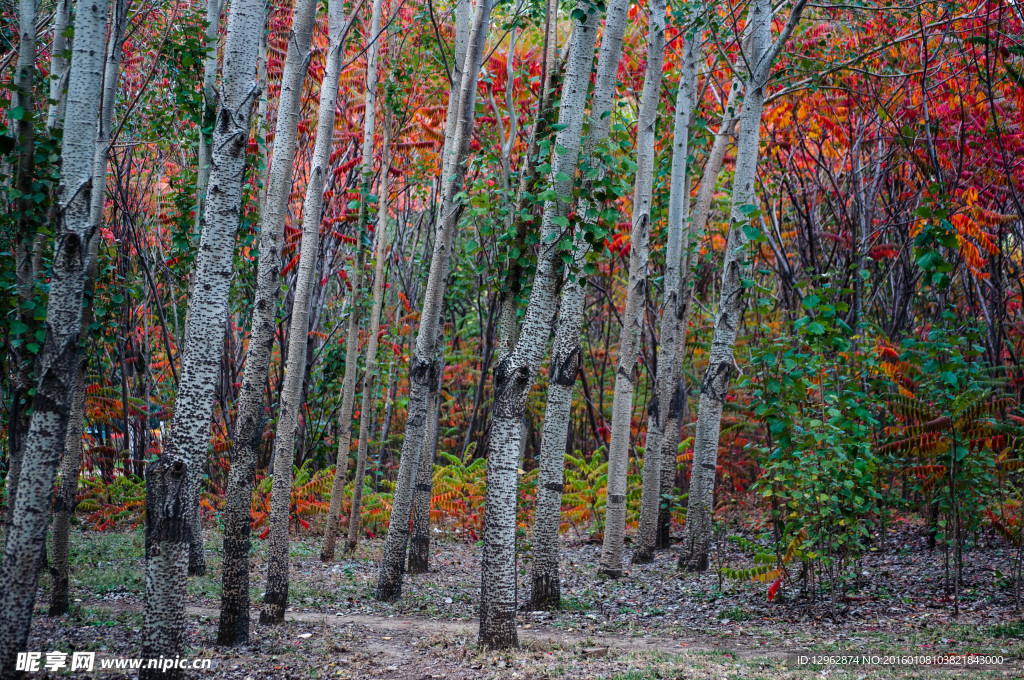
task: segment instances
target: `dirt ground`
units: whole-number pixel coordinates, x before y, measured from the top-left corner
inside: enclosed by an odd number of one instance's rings
[[[292,541],[291,606],[286,624],[272,628],[253,623],[250,645],[232,649],[215,646],[220,590],[220,540],[215,530],[207,535],[209,574],[189,581],[188,657],[211,659],[212,669],[194,672],[192,677],[240,680],[327,678],[368,680],[605,678],[610,680],[803,678],[1024,677],[1024,628],[1009,575],[1017,553],[994,539],[983,540],[967,555],[958,617],[945,590],[943,551],[927,549],[916,526],[897,526],[881,545],[859,562],[842,595],[811,602],[793,586],[769,603],[766,584],[723,580],[716,569],[699,575],[678,572],[673,552],[661,553],[653,564],[630,567],[622,579],[611,580],[596,573],[601,545],[569,540],[562,553],[563,609],[556,612],[519,612],[520,648],[513,652],[488,652],[475,644],[480,547],[443,540],[434,542],[430,574],[406,577],[403,599],[391,606],[372,599],[382,540],[365,540],[354,554],[323,565],[316,536]],[[132,678],[133,672],[99,670],[100,660],[138,656],[142,624],[142,536],[140,531],[109,534],[83,531],[74,533],[73,612],[64,618],[47,618],[48,578],[43,578],[29,650],[95,651],[98,665],[93,673],[63,671],[65,677]],[[253,603],[257,608],[265,575],[265,544],[257,540],[253,563]],[[715,566],[749,566],[749,559],[724,547]],[[520,570],[520,600],[528,596],[529,555],[524,555]],[[943,655],[947,665],[909,663]]]

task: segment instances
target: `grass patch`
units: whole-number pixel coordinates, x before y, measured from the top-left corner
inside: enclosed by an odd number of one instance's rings
[[[1017,621],[1015,622],[1007,623],[995,625],[989,629],[989,633],[992,637],[999,638],[1024,638],[1024,621]]]
[[[143,595],[145,590],[144,573],[144,535],[141,528],[130,532],[116,532],[72,531],[69,561],[71,582],[70,587],[72,598],[84,591],[100,596],[121,592]]]
[[[590,611],[592,608],[591,604],[575,596],[574,596],[561,599],[560,609],[567,611],[577,611],[581,612]]]
[[[718,615],[718,619],[734,621],[740,622],[749,620],[754,617],[746,610],[740,607],[734,607],[721,611]]]

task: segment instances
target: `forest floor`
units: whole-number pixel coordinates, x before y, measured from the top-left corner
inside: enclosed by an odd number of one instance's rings
[[[661,553],[653,564],[629,567],[621,580],[606,579],[597,573],[601,545],[568,538],[562,554],[563,609],[556,612],[519,612],[520,648],[513,652],[491,652],[475,645],[480,547],[442,539],[434,542],[430,574],[406,576],[402,600],[391,606],[372,599],[383,540],[364,540],[354,555],[341,556],[332,564],[320,563],[317,537],[295,538],[291,548],[291,606],[286,624],[270,628],[254,622],[250,644],[233,650],[215,646],[220,590],[220,537],[214,530],[206,535],[208,574],[189,581],[188,656],[212,659],[213,669],[195,672],[193,677],[239,680],[314,678],[365,680],[604,678],[609,680],[805,678],[1024,677],[1024,627],[1008,576],[1017,552],[985,537],[966,556],[959,617],[945,591],[944,551],[927,549],[918,526],[898,525],[857,564],[857,576],[844,582],[844,595],[809,603],[797,588],[785,589],[769,604],[766,584],[721,580],[714,569],[699,575],[677,572],[674,553]],[[29,650],[96,651],[97,669],[90,677],[131,677],[122,672],[98,671],[100,660],[138,656],[142,624],[143,538],[141,531],[115,533],[73,532],[72,614],[56,619],[45,615],[50,580],[43,576]],[[256,608],[265,576],[265,541],[255,541],[252,597]],[[908,656],[930,657],[951,654],[958,665],[902,665]],[[750,558],[724,548],[716,566],[750,567]],[[520,601],[528,597],[528,556],[520,567]],[[812,663],[822,656],[847,657],[846,663]],[[973,665],[982,657],[997,657],[984,667]]]

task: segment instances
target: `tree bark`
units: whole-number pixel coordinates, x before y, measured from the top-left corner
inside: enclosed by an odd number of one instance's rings
[[[27,328],[26,335],[35,329],[36,323],[26,303],[31,303],[34,295],[35,278],[33,264],[33,253],[38,224],[38,211],[32,198],[35,149],[35,53],[37,38],[36,20],[37,0],[20,0],[18,7],[18,56],[13,82],[12,110],[21,109],[20,120],[10,116],[17,147],[13,187],[16,197],[14,252],[16,285],[22,306],[21,320]],[[8,423],[8,438],[9,460],[6,484],[5,528],[8,533],[14,520],[14,506],[20,479],[25,440],[28,435],[33,399],[31,393],[32,373],[35,357],[27,351],[24,340],[20,345],[11,344],[11,363],[13,367],[12,407]]]
[[[24,651],[28,640],[57,469],[66,436],[74,386],[77,377],[84,291],[88,260],[88,246],[93,226],[90,214],[107,9],[106,4],[88,0],[78,3],[75,49],[72,60],[65,135],[62,147],[62,171],[54,229],[56,240],[49,295],[45,338],[39,359],[34,410],[22,449],[23,459],[11,522],[5,537],[4,556],[0,573],[0,675],[12,675],[17,651]]]
[[[443,335],[438,339],[439,355],[438,387],[433,395],[430,407],[433,417],[428,420],[424,449],[420,457],[414,492],[412,522],[412,535],[408,559],[408,569],[411,574],[427,573],[429,569],[430,527],[430,509],[432,497],[432,478],[439,436],[440,400],[440,391],[443,384],[444,363],[444,344]]]
[[[457,107],[449,107],[449,114],[457,113],[455,131],[445,145],[442,164],[443,196],[416,342],[410,361],[410,389],[402,451],[392,510],[376,594],[377,600],[392,601],[400,597],[403,573],[409,536],[413,486],[424,442],[431,393],[437,390],[438,366],[436,356],[437,334],[447,283],[454,232],[461,212],[456,196],[462,189],[472,129],[476,92],[494,0],[480,0],[476,8],[466,54]],[[446,125],[451,126],[453,118],[450,114]]]
[[[661,320],[654,396],[650,404],[644,462],[640,522],[636,548],[632,558],[634,564],[652,562],[656,545],[658,519],[663,498],[661,484],[663,467],[668,467],[672,474],[675,470],[675,455],[673,450],[670,467],[668,453],[663,454],[664,424],[669,411],[673,410],[676,356],[679,351],[678,340],[683,309],[683,296],[681,271],[683,252],[683,236],[688,220],[690,184],[688,171],[689,139],[696,103],[698,46],[702,38],[693,24],[686,36],[679,85],[677,91],[667,232],[668,236],[665,254],[664,300]]]
[[[631,438],[631,415],[635,381],[639,373],[637,362],[647,296],[647,278],[654,162],[654,148],[665,44],[665,3],[661,0],[652,0],[649,5],[649,21],[646,68],[637,125],[637,166],[634,190],[627,291],[619,340],[610,440],[606,513],[600,572],[613,577],[621,576],[626,512],[627,470]],[[653,464],[656,473],[661,465]]]
[[[197,232],[201,228],[211,167],[212,147],[212,131],[217,111],[217,90],[216,86],[218,59],[217,43],[220,20],[225,4],[224,0],[207,0],[206,15],[206,27],[204,31],[204,47],[208,50],[204,62],[204,70],[202,90],[203,98],[203,105],[200,135],[197,153],[197,171],[195,225]]]
[[[171,463],[184,463],[187,470],[189,533],[200,530],[197,502],[199,482],[208,452],[213,403],[219,376],[233,265],[235,239],[240,222],[242,182],[253,108],[259,94],[256,65],[265,7],[263,0],[235,0],[228,18],[221,94],[213,136],[212,167],[200,246],[192,276],[179,383],[171,432],[161,458]],[[175,588],[188,577],[175,545],[160,546],[153,545],[157,558],[147,561],[147,598],[143,656],[152,657],[181,655],[181,638],[164,633],[169,625],[179,627],[184,615],[184,597],[165,603],[162,590],[172,583]],[[201,547],[201,538],[190,537],[189,553]],[[229,478],[229,499],[231,482],[238,487],[238,477]]]
[[[87,362],[83,359],[78,362],[78,376],[73,388],[67,433],[60,473],[60,485],[54,506],[54,523],[50,571],[52,579],[50,616],[66,614],[68,607],[70,517],[74,510],[83,450],[83,438],[84,397]],[[106,54],[101,102],[100,124],[97,133],[90,212],[90,218],[93,224],[91,237],[88,246],[88,263],[85,284],[85,297],[90,304],[95,285],[99,239],[98,232],[102,224],[106,195],[107,171],[110,153],[111,137],[123,49],[124,34],[127,22],[128,4],[125,0],[118,0],[112,5],[110,34]],[[92,305],[87,303],[82,312],[82,333],[87,334],[93,321]]]
[[[479,640],[482,645],[498,648],[515,647],[518,643],[515,619],[517,604],[516,582],[516,498],[523,417],[528,396],[545,353],[548,336],[557,311],[558,289],[562,279],[561,241],[568,238],[568,220],[579,156],[589,84],[594,62],[594,45],[600,16],[596,7],[583,0],[574,11],[574,37],[567,61],[549,182],[556,198],[545,202],[540,231],[540,245],[535,278],[520,334],[512,350],[495,368],[491,433],[488,444],[487,483],[484,526]]]
[[[561,291],[555,339],[553,344],[547,400],[540,448],[538,491],[532,539],[531,607],[535,609],[554,609],[560,606],[559,541],[560,510],[564,483],[563,472],[573,394],[582,359],[581,334],[583,319],[585,284],[583,266],[590,251],[590,244],[581,236],[587,230],[579,227],[574,240],[573,276],[565,278]],[[588,165],[595,165],[594,152],[608,136],[628,6],[626,0],[614,0],[608,6],[604,31],[598,61],[590,119],[591,126],[585,153]],[[577,212],[590,222],[596,222],[596,216],[588,215],[588,192],[583,190]]]
[[[330,35],[331,43],[320,98],[316,141],[302,213],[302,232],[283,389],[279,416],[274,441],[274,457],[266,593],[260,619],[263,624],[283,622],[288,597],[289,581],[289,561],[288,556],[292,471],[297,420],[302,401],[308,343],[310,306],[315,282],[324,191],[334,138],[336,108],[343,54],[344,30],[342,23],[343,0],[333,0],[329,8]],[[358,343],[352,332],[353,322],[349,319],[348,355],[350,359]],[[361,271],[357,271],[353,281],[354,290],[358,289]],[[346,402],[351,409],[351,398],[346,392]],[[353,370],[348,363],[345,371]]]
[[[147,517],[145,538],[147,610],[152,614],[144,633],[143,646],[143,657],[154,658],[164,650],[180,652],[184,646],[185,624],[186,573],[189,547],[188,541],[191,498],[188,486],[187,464],[184,460],[163,456],[146,467],[146,505]],[[182,678],[185,674],[179,669],[171,669],[166,672],[144,667],[139,674],[140,680],[153,680],[157,678]],[[170,573],[180,574],[179,578],[169,580],[164,577]]]
[[[51,133],[63,126],[63,113],[66,100],[65,96],[67,88],[68,65],[65,52],[68,48],[68,39],[64,34],[68,27],[72,0],[56,0],[53,24],[53,34],[51,46],[50,77],[49,97],[52,102],[49,106],[46,127]]]
[[[303,83],[308,67],[311,38],[317,7],[315,0],[299,0],[294,7],[293,19],[283,71],[275,134],[281,142],[268,176],[267,198],[260,215],[260,243],[252,321],[238,408],[224,512],[223,575],[221,614],[218,631],[218,643],[224,645],[245,644],[249,635],[249,566],[252,490],[258,454],[264,443],[266,389],[274,340],[281,275],[281,243],[289,202]],[[324,86],[329,91],[331,84],[325,81]],[[259,33],[262,42],[262,20]]]
[[[747,266],[747,246],[749,239],[744,228],[751,223],[745,210],[756,204],[755,186],[760,136],[760,126],[765,90],[772,63],[798,21],[804,5],[802,1],[797,3],[775,44],[771,42],[772,6],[770,0],[753,0],[748,11],[749,45],[744,61],[748,65],[742,110],[739,117],[738,142],[730,216],[730,226],[724,258],[721,290],[713,332],[708,366],[703,376],[694,444],[694,455],[683,547],[679,560],[680,568],[702,571],[707,569],[713,528],[713,500],[722,409],[734,368],[734,348],[743,308],[743,272]]]

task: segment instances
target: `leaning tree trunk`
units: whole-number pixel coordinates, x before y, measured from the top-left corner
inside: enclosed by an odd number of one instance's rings
[[[665,3],[661,0],[652,0],[649,6],[649,20],[646,69],[637,123],[637,168],[634,188],[629,267],[626,298],[619,341],[610,438],[606,512],[600,572],[613,577],[621,577],[626,507],[627,468],[631,443],[631,415],[635,381],[639,374],[637,360],[646,304],[655,138],[665,44]],[[661,466],[654,464],[655,472]]]
[[[10,119],[12,124],[17,151],[13,187],[19,196],[16,200],[14,249],[16,286],[22,309],[21,320],[30,331],[35,326],[30,304],[34,293],[33,246],[37,231],[37,211],[32,198],[33,192],[35,145],[35,100],[34,96],[37,0],[20,0],[18,8],[18,24],[19,46],[13,85],[13,98]],[[13,366],[12,406],[8,423],[8,444],[9,458],[6,485],[5,528],[8,532],[12,522],[24,451],[24,441],[30,428],[32,369],[35,358],[22,344],[11,343],[10,362]],[[20,119],[12,116],[15,109],[21,109]]]
[[[83,421],[86,361],[78,362],[78,373],[73,392],[63,459],[60,471],[60,487],[54,503],[54,523],[50,572],[52,578],[50,616],[61,615],[67,612],[68,607],[70,518],[75,506],[82,455]],[[97,133],[90,212],[90,218],[93,224],[91,237],[88,246],[88,265],[85,284],[85,296],[91,301],[97,272],[98,232],[103,220],[114,108],[116,101],[128,7],[124,0],[119,0],[112,6],[110,35],[106,53],[101,104],[100,125]],[[93,321],[92,304],[83,307],[82,327],[86,334]]]
[[[196,231],[201,228],[211,167],[212,147],[212,129],[217,111],[217,90],[216,86],[218,58],[217,41],[221,16],[224,8],[225,0],[207,0],[206,13],[206,26],[204,32],[204,46],[208,51],[203,63],[204,67],[203,83],[202,87],[203,103],[198,149],[195,221]]]
[[[701,245],[720,171],[736,120],[735,106],[742,82],[734,78],[723,112],[723,117],[706,161],[694,209],[682,245],[682,273],[679,286],[680,296],[677,304],[682,306],[676,332],[676,348],[673,361],[669,368],[671,388],[661,446],[662,454],[660,496],[664,498],[674,493],[678,453],[687,392],[683,377],[683,371],[689,324],[693,306],[693,281],[696,261]],[[666,549],[670,547],[670,510],[666,503],[659,507],[655,548]],[[666,365],[659,360],[659,367]]]
[[[248,348],[239,399],[224,515],[222,604],[218,635],[219,645],[245,644],[249,635],[249,563],[252,489],[258,452],[262,448],[265,423],[265,394],[273,346],[280,282],[282,236],[289,203],[303,82],[307,72],[311,39],[317,8],[316,0],[298,0],[294,8],[293,19],[283,73],[275,135],[280,142],[269,174],[267,199],[260,215],[260,242],[256,281],[256,290]]]
[[[516,498],[523,416],[528,395],[543,359],[558,301],[558,288],[562,278],[560,241],[568,237],[570,209],[579,156],[589,83],[594,61],[594,45],[599,19],[597,7],[580,1],[574,14],[574,37],[568,57],[549,181],[556,198],[545,202],[540,231],[540,245],[535,278],[520,334],[512,350],[495,368],[493,416],[489,441],[484,525],[479,640],[484,645],[500,649],[518,645],[515,617],[517,605],[516,542]]]
[[[772,6],[770,0],[753,0],[748,11],[750,41],[744,62],[749,65],[744,92],[743,108],[739,116],[736,167],[734,175],[729,230],[724,257],[721,291],[713,331],[709,362],[702,381],[694,445],[694,453],[683,548],[679,561],[679,567],[695,570],[707,570],[713,527],[713,499],[722,410],[734,367],[734,348],[743,308],[743,273],[747,265],[747,245],[749,240],[745,228],[750,223],[746,213],[756,202],[755,185],[765,88],[772,63],[799,19],[804,3],[798,1],[775,44],[771,43]]]
[[[366,363],[363,380],[360,413],[360,421],[355,474],[353,480],[353,489],[346,548],[350,552],[355,550],[361,529],[361,515],[362,497],[366,468],[370,429],[372,424],[373,397],[379,370],[377,360],[378,338],[380,327],[380,318],[383,305],[385,253],[387,225],[387,208],[388,182],[391,164],[390,149],[391,139],[390,122],[385,115],[382,149],[382,165],[379,183],[378,216],[375,234],[374,271],[371,308],[368,330]],[[336,518],[328,528],[329,533],[334,534]],[[346,364],[346,378],[348,369]]]
[[[494,0],[480,0],[476,8],[466,54],[457,107],[449,107],[449,113],[457,114],[455,131],[445,146],[442,164],[443,196],[416,342],[410,362],[410,388],[407,406],[407,417],[398,476],[376,594],[377,600],[392,601],[400,596],[409,535],[413,487],[425,438],[431,394],[437,390],[439,368],[436,355],[437,334],[447,283],[454,233],[461,210],[456,198],[463,186],[473,122],[476,92]],[[452,118],[449,114],[447,125],[451,126]]]
[[[673,380],[683,308],[680,271],[683,248],[683,236],[688,218],[690,187],[688,171],[688,145],[696,101],[698,47],[701,37],[698,30],[691,25],[691,31],[686,34],[679,86],[677,91],[668,218],[668,239],[665,253],[664,300],[661,321],[654,396],[650,404],[644,462],[640,521],[636,548],[632,560],[635,565],[653,561],[660,507],[662,503],[661,480],[663,468],[669,459],[662,451],[665,418],[673,408],[674,384]],[[675,473],[675,457],[673,452],[670,470]]]
[[[572,397],[582,358],[580,342],[583,319],[585,278],[582,269],[591,245],[580,235],[588,230],[580,226],[574,239],[574,255],[573,276],[566,278],[562,287],[555,338],[552,350],[551,366],[539,461],[538,495],[532,536],[531,607],[535,609],[553,609],[560,605],[559,548],[558,539],[563,482],[564,457],[570,421]],[[609,4],[598,62],[590,119],[591,127],[585,154],[588,164],[594,165],[596,150],[608,136],[619,63],[629,3],[625,0],[614,0]],[[588,191],[581,192],[579,213],[589,222],[596,222],[596,217],[589,214]],[[582,37],[588,41],[594,37],[587,30]]]
[[[408,567],[410,573],[427,573],[429,569],[430,527],[430,509],[432,497],[432,478],[440,430],[440,390],[443,383],[444,365],[445,367],[443,334],[438,340],[438,355],[439,359],[438,388],[432,396],[431,411],[433,415],[428,421],[424,447],[420,459],[415,485],[412,520],[412,536],[409,550]]]
[[[526,237],[532,222],[533,211],[526,204],[532,197],[537,174],[536,167],[539,161],[537,151],[541,136],[550,139],[555,134],[550,125],[554,109],[552,105],[555,95],[554,91],[558,75],[558,0],[545,0],[545,7],[543,76],[534,125],[528,141],[525,153],[521,155],[519,182],[514,208],[509,215],[509,221],[515,237],[509,245],[507,266],[499,292],[499,319],[497,349],[497,357],[499,362],[509,354],[514,346],[518,335],[517,317],[518,313],[517,299],[522,289],[521,280],[525,268],[520,262],[520,255],[513,257],[513,252],[527,250]],[[508,51],[506,83],[513,83],[514,44],[510,41]],[[506,90],[510,120],[514,121],[513,108],[513,87],[506,86]],[[502,147],[503,161],[507,157],[515,136],[512,132],[507,146]]]
[[[78,369],[83,302],[88,261],[88,246],[93,226],[91,215],[91,193],[98,122],[107,8],[106,3],[85,1],[77,6],[76,39],[72,58],[64,141],[62,147],[62,170],[54,229],[56,236],[48,303],[45,338],[38,362],[34,413],[22,448],[23,462],[12,517],[5,539],[0,582],[0,676],[12,676],[17,652],[26,650],[60,455],[63,450]]]
[[[302,232],[295,294],[292,309],[287,360],[275,441],[266,591],[260,623],[282,623],[287,605],[289,582],[288,535],[290,516],[292,471],[296,427],[303,393],[308,342],[310,305],[314,289],[324,191],[334,137],[336,109],[345,29],[342,25],[343,0],[332,0],[329,10],[330,46],[320,98],[316,140],[302,213]],[[350,321],[349,356],[357,343],[352,337]],[[357,271],[353,285],[358,288],[360,275]]]
[[[352,417],[358,361],[359,307],[361,303],[361,285],[364,267],[363,243],[368,222],[368,198],[373,176],[373,144],[374,140],[378,75],[378,60],[381,18],[381,0],[373,0],[366,66],[366,83],[364,99],[364,118],[362,148],[362,161],[356,241],[355,275],[352,286],[345,371],[342,383],[342,407],[338,415],[339,427],[339,442],[331,500],[321,557],[324,562],[334,560],[337,523],[350,452],[352,433]],[[353,513],[361,512],[361,478],[358,488],[353,487]]]
[[[221,94],[214,132],[212,168],[204,223],[191,286],[180,375],[171,433],[161,459],[147,470],[147,483],[159,488],[169,474],[187,474],[185,503],[190,527],[183,537],[177,529],[179,507],[164,518],[147,514],[146,608],[143,657],[179,656],[183,646],[185,605],[181,590],[187,577],[189,545],[181,545],[197,527],[195,503],[199,476],[193,469],[202,470],[206,462],[215,389],[218,382],[233,265],[235,237],[240,223],[242,184],[253,106],[260,92],[256,80],[256,64],[265,6],[263,0],[234,0],[228,20]],[[144,671],[142,676],[167,677],[157,671]],[[171,526],[166,530],[150,524],[162,521]]]

